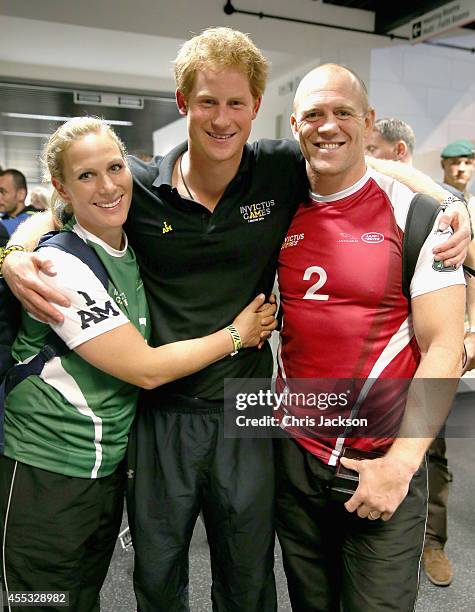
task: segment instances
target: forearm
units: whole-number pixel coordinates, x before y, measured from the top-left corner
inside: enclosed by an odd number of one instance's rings
[[[191,374],[230,354],[234,347],[229,331],[224,329],[202,338],[181,341],[155,348],[148,346],[132,324],[127,324],[84,343],[75,349],[80,356],[91,364],[115,377],[140,387],[150,389]]]
[[[405,464],[413,474],[418,469],[429,446],[442,427],[450,411],[461,372],[461,344],[460,348],[452,346],[433,346],[423,357],[409,388],[404,416],[398,436],[388,452],[387,456]]]
[[[467,257],[465,258],[464,265],[468,266],[470,269],[475,270],[475,240],[471,240],[471,241],[468,247]],[[475,317],[473,320],[473,324],[475,325]],[[472,221],[472,227],[473,225],[473,219]],[[468,296],[467,299],[468,301]]]
[[[466,353],[466,363],[464,368],[464,372],[473,370],[475,367],[475,279],[473,276],[466,274],[467,289],[466,298],[466,307],[468,327],[464,341]],[[471,244],[475,242],[473,240]]]
[[[227,356],[233,351],[234,347],[230,333],[227,329],[223,329],[205,337],[176,342],[153,349],[153,354],[147,367],[147,371],[141,374],[144,378],[142,386],[146,388],[153,388],[194,373]]]
[[[378,171],[399,181],[409,187],[412,191],[428,195],[435,198],[440,204],[451,194],[425,174],[412,166],[397,161],[377,159],[372,157],[366,157],[366,161],[367,165]]]
[[[31,218],[20,224],[9,240],[9,245],[13,244],[23,246],[28,251],[33,251],[36,247],[41,236],[55,229],[52,212],[48,210],[31,216]]]
[[[466,294],[466,308],[468,323],[469,328],[473,328],[475,333],[475,277],[467,275],[466,279],[467,283]]]

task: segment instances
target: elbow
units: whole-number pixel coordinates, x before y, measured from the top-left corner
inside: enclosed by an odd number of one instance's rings
[[[146,378],[142,378],[136,385],[143,389],[148,390],[154,389],[154,388],[159,385],[154,384],[154,381],[150,379]]]
[[[151,390],[172,381],[174,378],[169,377],[144,375],[140,377],[140,380],[134,383],[138,386],[146,390]]]
[[[158,349],[150,349],[154,357],[152,360],[144,359],[141,362],[134,376],[137,380],[133,381],[135,385],[140,387],[146,390],[150,390],[168,383],[179,377],[173,367],[169,367],[166,359],[160,359],[158,362],[154,353]]]
[[[163,384],[155,378],[144,376],[146,377],[141,377],[140,381],[135,384],[145,390],[150,390],[155,388]]]

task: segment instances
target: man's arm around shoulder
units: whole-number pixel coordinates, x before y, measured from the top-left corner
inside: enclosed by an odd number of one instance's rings
[[[52,322],[60,323],[63,319],[62,314],[50,305],[49,300],[67,307],[70,301],[40,280],[38,273],[39,269],[48,274],[54,274],[49,260],[43,259],[39,253],[31,253],[38,243],[41,236],[55,229],[55,224],[50,210],[33,215],[20,225],[9,241],[9,245],[18,245],[23,247],[26,252],[12,252],[6,258],[2,267],[2,274],[15,296],[21,301],[24,308],[37,318],[47,323]]]

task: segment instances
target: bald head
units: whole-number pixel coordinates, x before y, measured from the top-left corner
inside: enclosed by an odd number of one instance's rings
[[[290,119],[292,131],[299,144],[306,161],[307,174],[312,190],[324,195],[338,192],[356,183],[365,174],[364,142],[373,127],[374,111],[369,108],[366,88],[360,78],[352,71],[345,67],[335,64],[325,64],[309,72],[302,80],[297,89],[294,101],[294,111]]]
[[[293,107],[295,112],[297,112],[302,99],[313,91],[322,91],[343,86],[348,90],[348,94],[353,98],[355,102],[359,103],[362,113],[366,113],[369,108],[368,92],[365,84],[361,78],[352,70],[342,65],[331,63],[325,63],[313,69],[305,75],[299,84],[295,94]]]

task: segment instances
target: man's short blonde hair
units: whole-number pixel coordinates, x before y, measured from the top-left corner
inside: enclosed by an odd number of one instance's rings
[[[242,70],[248,78],[251,92],[255,100],[264,94],[268,71],[268,61],[245,33],[225,27],[208,28],[200,34],[185,42],[181,48],[174,63],[174,72],[177,89],[188,99],[194,84],[196,72],[207,68],[219,69],[236,68]]]

